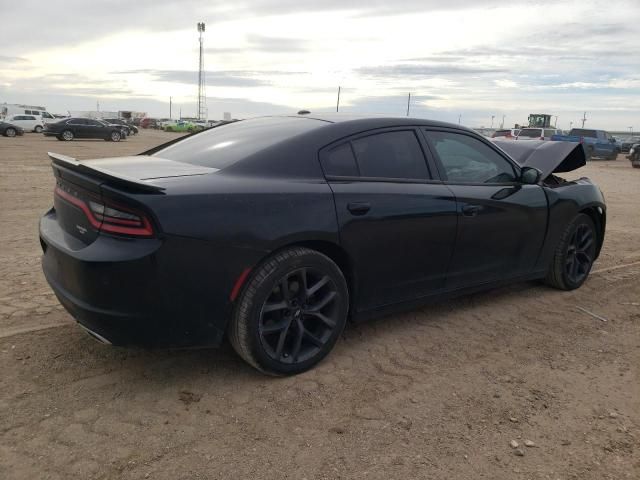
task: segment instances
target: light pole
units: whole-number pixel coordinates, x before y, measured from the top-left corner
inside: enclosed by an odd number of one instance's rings
[[[558,128],[557,127],[558,116],[556,114],[555,119],[554,127]]]
[[[570,131],[572,129],[573,121],[570,121]]]
[[[458,123],[459,124],[461,124],[461,114],[459,114]]]
[[[407,106],[406,115],[408,118],[410,111],[410,104],[411,98],[411,94],[409,91],[408,95]]]
[[[341,87],[339,86],[338,88],[337,97],[336,112],[339,112],[340,94],[341,92]]]
[[[491,127],[489,128],[493,129],[493,126],[495,115],[492,115],[491,118]]]
[[[505,116],[504,113],[502,116],[502,120],[500,128],[503,129],[504,127]]]
[[[628,127],[630,131],[630,136],[633,136],[633,126],[630,126]]]

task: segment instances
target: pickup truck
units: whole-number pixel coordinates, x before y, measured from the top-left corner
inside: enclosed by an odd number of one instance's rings
[[[595,157],[602,157],[611,160],[615,160],[620,151],[620,147],[616,143],[615,139],[607,132],[603,130],[575,128],[569,132],[569,135],[553,135],[551,138],[552,141],[562,141],[577,142],[582,144],[584,148],[588,158]]]

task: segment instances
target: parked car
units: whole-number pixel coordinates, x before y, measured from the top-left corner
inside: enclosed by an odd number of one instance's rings
[[[640,143],[637,143],[632,145],[630,149],[629,154],[627,157],[631,162],[632,166],[635,168],[640,168]]]
[[[196,125],[195,123],[188,121],[178,120],[180,121],[175,121],[171,123],[167,121],[164,125],[164,130],[168,132],[193,132],[205,129],[203,126]]]
[[[0,107],[0,117],[5,118],[16,115],[25,115],[36,116],[44,124],[56,121],[56,117],[48,112],[45,107],[17,104],[2,104]]]
[[[42,121],[41,117],[33,115],[12,115],[7,117],[5,121],[14,125],[21,127],[25,131],[30,132],[34,132],[38,133],[42,132],[44,125]]]
[[[144,128],[145,129],[154,129],[158,128],[158,120],[151,118],[147,117],[140,119],[140,127]]]
[[[136,135],[139,131],[137,127],[124,121],[123,119],[115,118],[107,118],[102,120],[113,125],[121,125],[123,128],[127,136],[130,135]]]
[[[6,137],[11,137],[20,136],[24,134],[24,129],[18,126],[13,124],[0,121],[0,134]]]
[[[621,142],[620,149],[621,153],[628,153],[633,145],[639,143],[640,143],[640,137],[638,136],[634,136],[626,138]]]
[[[605,234],[606,208],[600,189],[585,177],[568,183],[553,174],[585,166],[585,152],[577,143],[492,141],[461,126],[411,118],[345,118],[330,116],[266,117],[230,123],[172,141],[136,156],[79,162],[65,155],[51,154],[56,182],[53,207],[40,220],[44,275],[62,304],[96,339],[116,345],[185,346],[218,346],[227,335],[235,349],[249,364],[268,374],[295,374],[311,368],[330,352],[349,318],[359,320],[456,294],[529,279],[542,279],[555,288],[569,291],[582,285],[600,251]]]
[[[77,138],[94,139],[102,139],[117,142],[126,137],[121,125],[112,125],[98,120],[85,118],[78,118],[77,117],[67,119],[54,123],[46,125],[42,133],[46,136],[54,136],[59,140],[70,141]]]
[[[563,133],[562,130],[553,128],[522,128],[516,137],[517,140],[551,140],[552,135],[560,135]]]
[[[497,130],[491,135],[491,139],[492,138],[515,139],[518,135],[520,131],[520,129],[503,129],[499,130]]]
[[[619,150],[615,140],[609,133],[603,130],[575,128],[570,131],[568,135],[554,135],[551,140],[558,141],[578,142],[582,144],[587,154],[587,158],[600,157],[612,160],[616,160]]]

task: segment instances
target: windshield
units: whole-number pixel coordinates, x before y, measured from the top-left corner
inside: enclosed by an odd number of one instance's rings
[[[542,135],[542,130],[540,129],[522,129],[519,134],[518,136],[532,138],[541,137]]]
[[[292,117],[262,117],[253,119],[239,121],[216,127],[186,138],[155,152],[152,156],[208,167],[220,169],[224,168],[259,151],[300,134],[313,130],[328,123],[316,120]]]

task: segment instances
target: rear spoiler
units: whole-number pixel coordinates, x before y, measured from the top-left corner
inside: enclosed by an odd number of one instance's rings
[[[116,185],[149,193],[158,193],[164,191],[164,187],[158,186],[147,182],[122,175],[115,175],[111,172],[96,166],[90,166],[81,162],[74,158],[66,155],[48,152],[48,155],[54,164],[71,170],[75,172],[85,174],[102,179]]]

